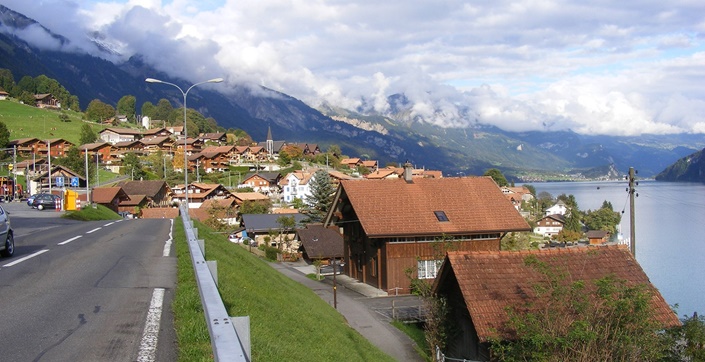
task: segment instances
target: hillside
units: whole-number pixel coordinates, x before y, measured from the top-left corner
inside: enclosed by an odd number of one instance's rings
[[[70,122],[63,122],[58,118],[62,112],[54,110],[38,108],[21,104],[11,100],[0,101],[0,121],[4,123],[10,132],[10,139],[33,138],[43,139],[63,138],[75,144],[79,144],[81,128],[84,122],[81,118],[82,114],[77,112],[63,111],[63,113],[69,116]],[[86,122],[91,125],[96,133],[105,127],[92,122]]]
[[[656,176],[656,180],[663,181],[676,181],[699,182],[705,182],[705,149],[704,149],[680,159],[661,172]]]
[[[290,142],[316,143],[323,149],[335,144],[340,146],[344,154],[353,156],[366,155],[384,165],[389,162],[401,163],[409,160],[415,167],[441,170],[446,175],[480,175],[489,168],[499,168],[511,179],[573,178],[577,175],[596,175],[602,178],[601,170],[612,169],[625,174],[629,167],[635,167],[643,177],[651,177],[676,160],[705,147],[705,135],[699,134],[628,137],[586,136],[569,131],[555,132],[507,132],[497,128],[477,123],[465,128],[442,128],[413,117],[401,94],[389,95],[397,106],[389,115],[359,113],[355,111],[325,106],[315,109],[291,96],[254,84],[203,85],[189,93],[187,105],[208,117],[214,118],[220,127],[245,130],[256,141],[264,141],[269,127],[275,139]],[[91,100],[97,99],[114,106],[122,96],[131,95],[136,96],[138,109],[145,102],[157,103],[162,98],[168,99],[177,108],[183,101],[182,94],[169,85],[145,83],[144,78],[151,77],[181,85],[190,83],[157,71],[137,56],[118,64],[85,54],[40,50],[14,36],[10,30],[39,24],[0,5],[0,68],[11,70],[16,81],[26,75],[34,77],[43,74],[58,81],[71,93],[78,96],[82,107],[86,107]],[[66,41],[61,35],[54,34],[54,38]],[[50,136],[42,132],[41,137]]]

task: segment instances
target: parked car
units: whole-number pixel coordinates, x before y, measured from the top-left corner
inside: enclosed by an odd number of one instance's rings
[[[61,206],[61,199],[58,195],[50,194],[39,194],[34,197],[31,206],[39,210],[50,209],[56,209],[57,205]]]
[[[0,254],[5,257],[11,257],[14,253],[14,241],[13,232],[11,228],[9,214],[0,206],[0,241],[3,241],[0,245]]]
[[[27,205],[31,207],[32,207],[33,200],[35,199],[37,195],[40,195],[38,194],[34,194],[30,196],[27,200]]]

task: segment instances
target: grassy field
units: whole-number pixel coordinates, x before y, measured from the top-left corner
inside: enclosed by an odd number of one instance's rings
[[[308,288],[288,278],[269,266],[266,262],[231,243],[223,235],[214,233],[197,222],[199,237],[205,240],[207,260],[218,260],[219,290],[230,316],[251,316],[252,361],[395,361],[350,327],[339,313]],[[212,360],[211,348],[186,243],[182,223],[178,219],[175,226],[176,253],[178,258],[178,280],[174,303],[175,325],[179,347],[179,361],[205,361]]]
[[[25,105],[8,99],[0,101],[0,122],[4,122],[10,132],[10,139],[33,138],[44,139],[63,138],[77,145],[79,144],[81,128],[85,122],[81,119],[82,113],[75,112],[43,109]],[[86,122],[93,127],[95,134],[106,127],[92,122]],[[61,112],[69,116],[70,122],[62,122],[59,118]]]

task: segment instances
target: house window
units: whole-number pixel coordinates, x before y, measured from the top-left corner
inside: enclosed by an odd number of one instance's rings
[[[448,222],[449,220],[447,216],[444,211],[434,211],[434,213],[436,217],[439,222]]]
[[[417,263],[418,279],[432,279],[436,277],[438,269],[439,269],[442,262],[442,260],[419,260]]]

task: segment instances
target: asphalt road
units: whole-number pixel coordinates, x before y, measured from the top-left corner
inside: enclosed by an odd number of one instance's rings
[[[165,246],[170,240],[171,220],[135,220],[83,222],[60,219],[61,212],[32,210],[24,203],[1,204],[9,212],[15,233],[16,249],[13,258],[0,258],[0,359],[6,361],[172,361],[176,359],[175,338],[173,331],[173,319],[170,307],[175,285],[175,270],[176,260]]]

